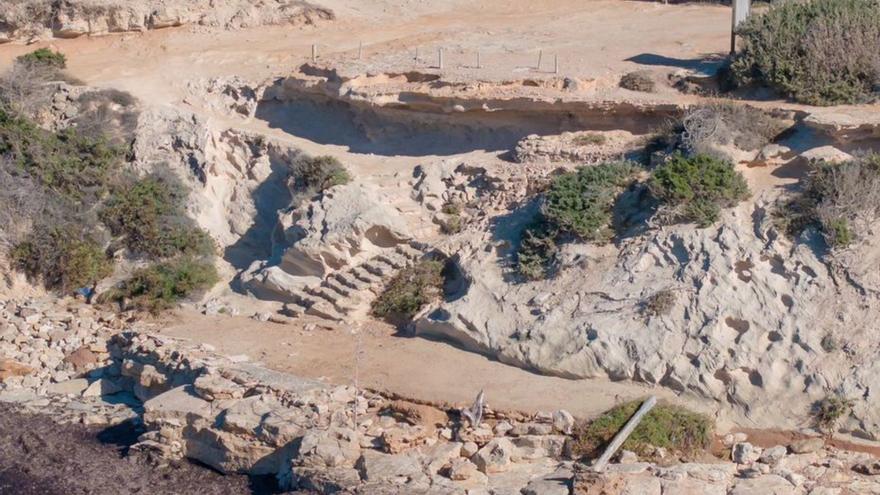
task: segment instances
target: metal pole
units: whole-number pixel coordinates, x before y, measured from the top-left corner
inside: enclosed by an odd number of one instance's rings
[[[750,13],[751,0],[733,0],[732,5],[732,17],[731,40],[731,47],[730,52],[732,56],[736,51],[736,31],[741,24],[749,17]]]
[[[616,435],[600,457],[593,466],[593,470],[597,472],[602,472],[611,458],[635,429],[644,416],[656,405],[657,400],[655,396],[650,396],[641,406],[620,431]]]

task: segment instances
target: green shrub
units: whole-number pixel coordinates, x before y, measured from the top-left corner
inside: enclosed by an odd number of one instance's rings
[[[13,246],[10,256],[15,266],[33,280],[39,280],[48,288],[68,292],[78,288],[89,286],[112,274],[112,261],[96,242],[81,235],[71,228],[53,227],[38,225],[25,240]]]
[[[739,33],[743,40],[743,48],[733,61],[731,72],[734,82],[741,85],[756,83],[768,86],[803,103],[822,105],[863,102],[876,97],[876,87],[880,81],[880,8],[875,0],[812,0],[804,2],[781,2],[773,5],[767,13],[753,16],[740,27]]]
[[[123,150],[110,145],[105,141],[84,136],[71,128],[55,133],[43,130],[28,120],[14,115],[0,106],[0,154],[8,157],[19,170],[32,176],[47,188],[74,200],[93,203],[105,193],[113,176],[119,172],[125,154]]]
[[[713,436],[713,425],[711,420],[705,416],[680,407],[661,403],[656,405],[643,419],[623,444],[622,448],[643,455],[649,455],[655,447],[661,447],[681,455],[694,457],[710,447]],[[575,458],[589,458],[596,457],[640,407],[642,401],[633,401],[613,408],[591,422],[577,424],[572,435],[571,451]]]
[[[291,166],[291,173],[294,183],[295,193],[312,194],[323,191],[333,186],[347,184],[352,180],[348,171],[335,157],[327,156],[312,157],[307,155],[302,155],[294,160]]]
[[[778,225],[793,237],[800,235],[807,227],[814,226],[821,230],[832,247],[844,247],[854,242],[864,234],[880,213],[880,154],[867,154],[846,162],[837,164],[824,162],[813,163],[809,173],[803,181],[802,190],[780,205],[774,212]]]
[[[166,258],[181,254],[188,255],[205,255],[214,253],[213,243],[208,234],[194,225],[185,215],[183,207],[187,192],[184,186],[170,173],[151,175],[132,183],[128,181],[116,188],[100,213],[100,218],[110,229],[115,236],[120,236],[125,246],[133,253],[146,255],[155,258]]]
[[[59,52],[54,51],[48,48],[40,48],[32,52],[17,57],[16,62],[22,64],[32,66],[41,66],[56,69],[65,69],[67,60],[65,55]]]
[[[815,404],[813,414],[816,426],[822,431],[828,434],[833,434],[839,423],[843,418],[851,413],[854,401],[843,397],[834,395],[827,397]]]
[[[172,307],[176,302],[212,287],[219,279],[216,269],[212,263],[187,257],[182,257],[149,266],[135,271],[131,277],[114,289],[102,294],[100,301],[105,302],[115,301],[119,302],[128,301],[136,308],[156,313]]]
[[[662,204],[660,218],[666,221],[694,222],[703,227],[708,226],[717,221],[722,208],[731,207],[749,197],[750,193],[745,179],[729,162],[703,155],[688,157],[679,154],[674,156],[655,170],[649,184],[651,192]]]
[[[619,83],[620,87],[633,91],[653,93],[657,87],[649,71],[636,71],[625,74],[621,79]]]
[[[550,277],[556,269],[558,264],[558,253],[559,249],[556,242],[557,232],[544,217],[540,217],[524,230],[517,255],[517,271],[527,279],[532,280],[538,280]]]
[[[612,211],[616,198],[627,185],[632,182],[634,174],[638,171],[638,167],[630,162],[612,162],[594,166],[582,167],[576,171],[558,176],[552,182],[546,194],[543,213],[549,223],[561,231],[573,234],[585,240],[603,242],[608,241],[614,235],[611,227]]]
[[[372,314],[377,317],[397,321],[409,321],[423,308],[441,295],[444,281],[442,273],[444,264],[434,259],[420,262],[413,266],[402,270],[392,278],[381,295],[372,303]]]

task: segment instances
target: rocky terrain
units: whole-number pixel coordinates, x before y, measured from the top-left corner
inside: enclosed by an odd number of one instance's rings
[[[170,490],[169,478],[220,493],[260,492],[265,482],[291,492],[513,494],[880,493],[875,443],[880,439],[878,341],[873,323],[880,317],[877,215],[862,220],[858,241],[841,248],[814,224],[791,236],[779,218],[780,205],[799,191],[815,162],[841,163],[880,149],[877,103],[815,108],[755,92],[717,99],[719,61],[703,54],[726,48],[727,37],[705,29],[730,23],[725,7],[617,2],[538,2],[552,14],[510,13],[504,1],[466,7],[462,2],[349,1],[174,2],[14,1],[0,5],[0,66],[36,44],[66,53],[69,73],[45,84],[46,97],[32,117],[41,129],[59,133],[82,128],[89,95],[120,87],[128,103],[107,105],[127,118],[125,165],[136,178],[169,171],[186,189],[181,208],[216,248],[217,283],[161,316],[136,310],[127,298],[93,306],[35,287],[0,257],[0,402],[10,418],[0,431],[33,424],[43,438],[62,425],[77,425],[49,458],[86,454],[120,458],[89,440],[79,451],[75,439],[125,430],[124,455],[133,462],[112,472],[143,478],[128,486]],[[623,450],[605,472],[594,472],[573,449],[581,419],[547,400],[525,411],[485,406],[476,422],[469,404],[445,399],[418,400],[390,389],[368,390],[359,384],[360,334],[378,326],[394,341],[428,339],[534,373],[608,384],[602,410],[620,404],[634,382],[668,401],[708,413],[719,426],[712,448],[695,458],[653,447],[651,456]],[[751,193],[705,225],[663,222],[646,178],[673,155],[661,147],[691,111],[723,102],[775,119],[781,130],[757,146],[716,142],[708,153],[728,159]],[[532,228],[553,180],[577,169],[629,158],[645,165],[610,208],[615,235],[603,241],[560,241],[553,276],[529,280],[518,269],[518,251]],[[255,321],[309,333],[328,347],[347,338],[355,350],[350,379],[327,379],[320,368],[306,377],[277,370],[300,352],[295,338],[261,335]],[[403,320],[381,321],[375,307],[415,268],[435,263],[440,285]],[[250,340],[280,349],[270,357],[220,351],[183,330],[199,312],[219,331],[255,324]],[[53,492],[65,486],[56,469],[33,469],[16,478],[20,463],[0,460],[0,489]],[[93,288],[109,295],[146,261],[137,252],[102,246],[118,265]],[[816,407],[831,396],[845,399],[845,411],[820,436]],[[337,176],[304,186],[303,162],[338,164]],[[682,11],[693,17],[674,38],[645,19],[670,19]],[[585,33],[640,31],[646,40],[598,43]],[[636,67],[651,81],[652,92],[625,88],[620,79]],[[36,456],[31,435],[8,438],[10,451]],[[191,469],[189,460],[231,477],[230,486]],[[329,368],[338,368],[339,352],[312,347]],[[424,364],[441,380],[450,366],[438,358]],[[493,379],[476,373],[465,385],[478,390]],[[115,475],[76,486],[99,492]],[[162,335],[169,325],[184,339]],[[148,480],[167,472],[158,486]]]
[[[11,0],[0,7],[0,43],[18,41],[32,42],[44,38],[70,38],[143,31],[188,25],[232,29],[278,24],[303,25],[334,18],[332,11],[320,8],[303,1],[280,1],[274,0],[254,2],[244,1],[213,2],[196,0],[178,1],[157,1],[134,4],[130,2],[109,0]]]

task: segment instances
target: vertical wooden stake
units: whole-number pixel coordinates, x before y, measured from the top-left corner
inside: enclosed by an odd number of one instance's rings
[[[363,49],[363,41],[359,42],[358,55],[358,60],[360,60],[362,59]]]
[[[420,61],[419,47],[417,46],[416,46],[415,51],[415,55],[414,59],[417,65]]]
[[[438,67],[441,71],[444,67],[443,52],[443,48],[438,48]]]
[[[312,63],[315,63],[317,58],[317,46],[316,44],[312,44],[311,53],[311,57]]]
[[[481,54],[479,48],[476,53],[477,62],[476,65],[477,68],[480,69],[482,68],[481,59]]]
[[[732,0],[732,17],[731,40],[731,48],[730,52],[732,56],[736,51],[736,31],[740,24],[748,18],[750,14],[751,0]]]
[[[536,69],[538,71],[540,71],[542,63],[543,54],[543,50],[539,50],[538,59]]]
[[[559,74],[559,68],[558,55],[554,55],[554,72],[555,74]]]

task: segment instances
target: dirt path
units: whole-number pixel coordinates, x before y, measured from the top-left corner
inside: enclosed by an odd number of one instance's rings
[[[352,384],[357,373],[361,387],[393,392],[408,397],[427,401],[469,404],[480,390],[484,388],[490,407],[534,412],[566,409],[580,417],[594,417],[619,402],[644,397],[651,394],[710,413],[714,413],[711,404],[677,396],[668,389],[625,382],[611,382],[605,379],[576,380],[540,375],[469,352],[465,352],[445,343],[394,335],[394,329],[380,323],[371,323],[361,328],[359,337],[344,328],[331,326],[325,322],[316,322],[317,327],[309,331],[303,328],[309,325],[307,320],[290,325],[257,322],[248,318],[223,316],[208,317],[186,312],[162,326],[161,334],[212,344],[221,352],[233,355],[243,354],[274,369],[335,384]],[[360,347],[360,362],[356,372],[355,355]]]

